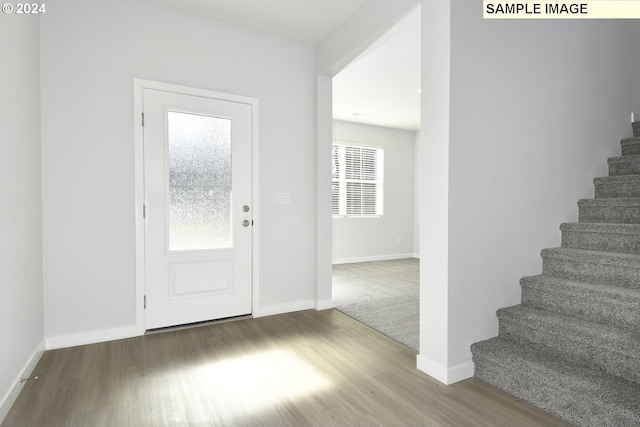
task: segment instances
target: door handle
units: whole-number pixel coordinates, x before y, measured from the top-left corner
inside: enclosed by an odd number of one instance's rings
[[[243,220],[242,225],[243,227],[247,227],[251,224],[249,220]]]

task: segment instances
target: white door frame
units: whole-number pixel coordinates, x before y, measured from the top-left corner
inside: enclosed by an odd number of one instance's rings
[[[251,123],[252,127],[251,146],[251,183],[252,187],[251,202],[254,224],[252,228],[252,241],[251,245],[252,255],[252,305],[254,313],[259,310],[259,222],[258,187],[258,99],[172,84],[142,79],[133,78],[134,102],[133,114],[134,124],[135,194],[135,218],[136,294],[135,301],[136,327],[138,332],[141,336],[146,331],[144,306],[145,284],[145,222],[143,216],[143,207],[145,203],[144,184],[144,153],[142,120],[143,104],[142,89],[150,89],[204,97],[251,105]]]

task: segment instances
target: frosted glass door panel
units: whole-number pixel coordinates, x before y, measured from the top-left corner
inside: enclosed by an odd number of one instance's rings
[[[169,251],[186,251],[228,248],[232,247],[232,187],[231,124],[230,119],[178,112],[168,112],[168,217]]]

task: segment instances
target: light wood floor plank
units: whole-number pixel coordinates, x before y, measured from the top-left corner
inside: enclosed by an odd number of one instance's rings
[[[148,335],[131,339],[46,352],[34,372],[40,380],[27,383],[1,427],[46,426],[52,427],[121,426],[132,427],[285,426],[570,426],[562,421],[523,403],[473,378],[447,387],[415,369],[416,353],[335,310],[321,311],[308,311],[256,319],[247,319]]]

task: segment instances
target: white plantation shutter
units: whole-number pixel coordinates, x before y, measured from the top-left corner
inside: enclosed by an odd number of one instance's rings
[[[339,148],[337,145],[333,145],[332,148],[332,175],[334,180],[338,179],[340,176],[340,165],[339,152]]]
[[[339,187],[339,183],[333,181],[332,186],[332,214],[335,215],[339,215],[340,211],[340,200]]]
[[[365,146],[361,144],[355,145],[349,145],[349,143],[334,143],[332,150],[333,172],[332,195],[332,213],[336,215],[357,216],[380,216],[383,212],[383,148]]]
[[[332,187],[332,215],[339,215],[340,211],[340,185],[338,181],[341,175],[340,170],[341,170],[340,153],[339,147],[336,145],[332,145],[332,180],[333,178]]]

